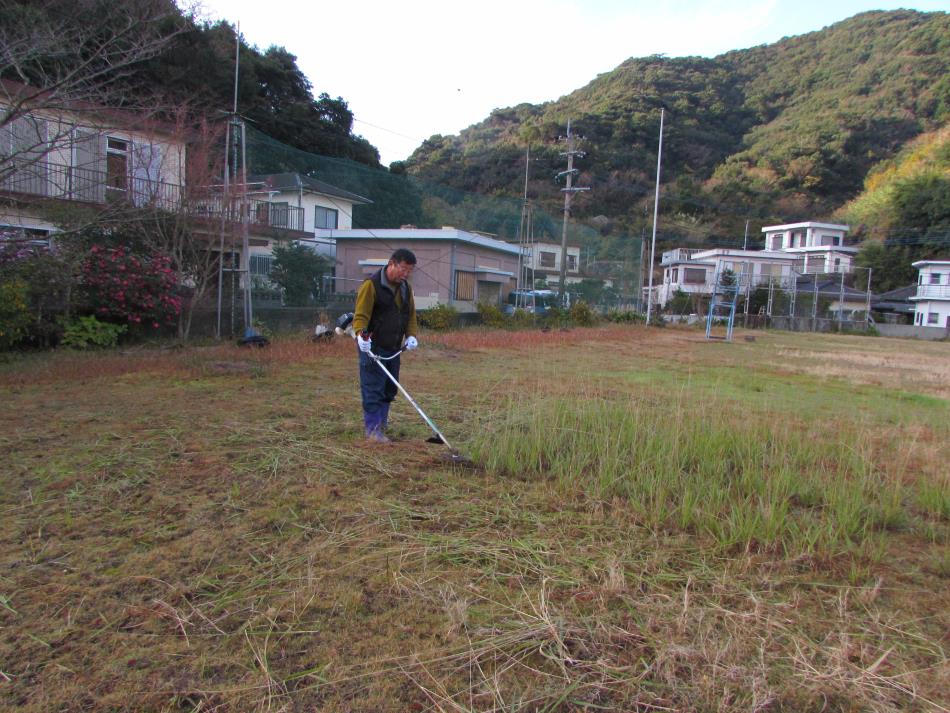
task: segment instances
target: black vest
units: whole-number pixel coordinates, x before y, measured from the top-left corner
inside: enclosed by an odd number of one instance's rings
[[[407,282],[402,282],[398,287],[401,291],[401,307],[397,306],[394,291],[382,284],[382,269],[370,277],[375,289],[375,300],[368,328],[374,344],[390,351],[396,351],[400,348],[408,326],[410,315],[411,289]]]

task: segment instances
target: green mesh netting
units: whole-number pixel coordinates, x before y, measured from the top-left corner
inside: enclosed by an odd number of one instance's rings
[[[353,228],[373,229],[396,228],[408,224],[423,228],[438,228],[448,224],[460,229],[493,235],[502,240],[517,243],[522,233],[524,201],[520,198],[481,195],[430,182],[411,175],[395,174],[383,169],[376,169],[349,160],[317,155],[299,150],[277,141],[248,126],[246,131],[247,169],[250,174],[293,172],[308,176],[372,200],[371,204],[354,206],[352,221]],[[601,300],[617,303],[635,301],[641,292],[642,236],[621,236],[622,254],[606,261],[593,260],[600,237],[596,228],[574,221],[568,221],[568,243],[581,247],[581,271],[591,283],[606,280],[613,284],[608,301],[600,294]],[[561,243],[562,218],[533,206],[531,224],[533,241]]]

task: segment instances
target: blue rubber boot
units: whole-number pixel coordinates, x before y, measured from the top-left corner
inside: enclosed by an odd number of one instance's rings
[[[390,442],[383,432],[382,419],[382,411],[378,411],[373,413],[368,413],[364,412],[364,418],[365,434],[367,439],[379,443],[386,443]]]

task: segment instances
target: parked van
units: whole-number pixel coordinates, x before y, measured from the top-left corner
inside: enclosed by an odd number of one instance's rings
[[[558,305],[558,296],[556,292],[551,290],[512,290],[502,308],[505,314],[511,314],[517,309],[523,309],[532,314],[542,315]]]

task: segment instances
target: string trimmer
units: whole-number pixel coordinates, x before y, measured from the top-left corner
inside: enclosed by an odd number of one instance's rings
[[[470,460],[461,455],[451,445],[429,417],[425,413],[412,397],[387,368],[383,362],[397,357],[405,350],[401,350],[389,357],[382,357],[370,351],[366,354],[375,361],[385,374],[415,409],[432,431],[434,435],[426,439],[428,443],[444,444],[448,449],[447,459],[454,463],[463,464],[469,464]],[[362,336],[367,339],[365,331]]]

